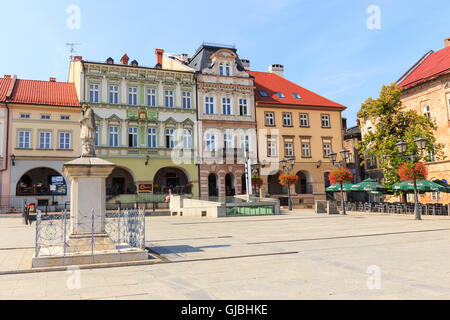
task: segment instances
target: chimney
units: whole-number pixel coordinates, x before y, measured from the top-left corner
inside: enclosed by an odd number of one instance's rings
[[[450,37],[446,39],[445,40],[445,48],[450,47]]]
[[[74,59],[74,61],[81,61],[82,60],[82,56],[75,56]]]
[[[128,54],[124,54],[120,61],[122,65],[128,65],[129,59],[130,58],[126,55]]]
[[[283,65],[279,64],[272,64],[269,68],[269,72],[272,73],[276,74],[282,77],[284,77],[284,69]]]
[[[54,77],[50,77],[49,81],[52,82],[56,82],[56,78]]]
[[[155,50],[156,56],[156,62],[157,62],[155,67],[159,69],[163,68],[162,67],[163,56],[164,50],[162,49],[157,49]]]
[[[244,67],[244,69],[248,71],[249,69],[250,71],[250,61],[247,59],[241,59],[241,61]]]
[[[4,75],[4,79],[11,79],[11,75]]]
[[[110,57],[106,60],[106,64],[114,64],[114,59],[111,57]]]

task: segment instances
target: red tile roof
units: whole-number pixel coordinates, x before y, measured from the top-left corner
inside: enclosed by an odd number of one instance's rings
[[[255,78],[256,94],[255,92],[256,102],[261,103],[306,106],[313,106],[334,107],[342,109],[346,109],[346,107],[323,97],[296,84],[276,74],[268,72],[263,72],[249,71],[247,72]],[[286,98],[280,98],[275,92],[281,92]],[[261,96],[260,90],[267,93],[268,97]],[[293,95],[293,93],[297,93],[302,99],[296,99]]]
[[[75,86],[73,83],[32,80],[27,80],[17,79],[14,86],[10,99],[6,100],[6,95],[9,87],[14,80],[12,79],[0,78],[0,102],[4,102],[26,104],[31,104],[57,106],[80,107],[76,92]]]
[[[427,56],[421,61],[419,60],[418,64],[411,70],[401,77],[397,82],[400,87],[404,89],[414,86],[431,79],[442,74],[450,72],[450,47],[447,47],[436,52],[433,52]]]

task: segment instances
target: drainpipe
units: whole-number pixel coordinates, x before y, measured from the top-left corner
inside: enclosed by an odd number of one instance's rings
[[[8,167],[9,149],[9,119],[10,111],[9,107],[7,103],[5,103],[4,106],[6,107],[7,113],[5,119],[6,117],[6,136],[5,149],[4,147],[5,153],[5,162],[4,167],[0,169],[0,172],[6,171]]]
[[[198,77],[197,71],[194,75],[195,84],[196,92],[196,109],[197,129],[197,153],[198,159],[197,157],[198,165],[197,163],[198,177],[198,183],[197,181],[198,189],[198,194],[199,198],[201,197],[200,170],[201,159],[200,154],[200,149],[202,145],[200,144],[202,140],[200,137],[201,135],[203,138],[202,132],[199,131],[203,129],[199,127],[199,112],[198,91],[198,81],[197,77]]]

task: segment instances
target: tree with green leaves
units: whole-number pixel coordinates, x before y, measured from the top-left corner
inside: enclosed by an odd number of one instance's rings
[[[433,161],[433,155],[437,161],[445,158],[443,151],[444,145],[436,142],[434,134],[437,128],[436,123],[426,116],[420,115],[414,110],[405,110],[400,99],[401,97],[401,89],[395,84],[383,85],[380,95],[377,99],[369,98],[362,104],[358,116],[362,121],[367,120],[371,120],[375,128],[371,131],[363,135],[362,140],[359,145],[359,150],[363,160],[362,165],[372,156],[378,160],[379,166],[382,170],[384,177],[383,183],[385,187],[390,188],[401,180],[398,175],[398,169],[405,161],[395,146],[399,141],[403,141],[407,142],[408,146],[407,154],[419,154],[414,140],[421,136],[427,139],[426,149],[418,160]]]

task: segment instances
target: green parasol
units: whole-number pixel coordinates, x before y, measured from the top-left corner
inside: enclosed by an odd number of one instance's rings
[[[339,184],[334,184],[336,185],[332,185],[326,188],[325,191],[330,192],[337,192],[341,191],[341,188]],[[347,183],[343,183],[342,185],[343,187],[343,191],[351,191],[351,188],[352,184]]]
[[[385,188],[375,180],[369,178],[357,184],[352,185],[351,187],[351,191],[367,192],[371,193],[380,194],[382,190],[386,189]]]
[[[441,180],[437,179],[435,179],[431,181],[444,187],[445,187],[445,191],[442,192],[450,193],[450,185],[447,184],[446,181]]]
[[[428,180],[423,180],[419,181],[416,181],[417,190],[420,192],[447,192],[448,189],[446,187]],[[393,185],[392,188],[393,190],[398,191],[414,192],[414,185],[413,181],[409,180],[411,181],[406,181]]]

